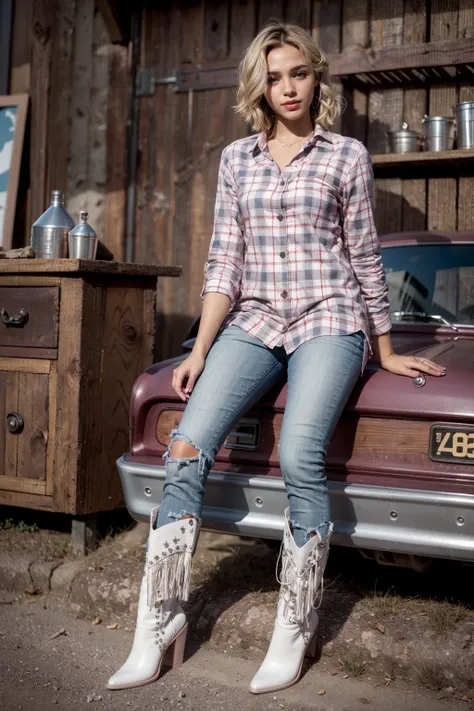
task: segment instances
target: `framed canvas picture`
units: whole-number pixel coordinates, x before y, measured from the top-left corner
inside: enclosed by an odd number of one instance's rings
[[[18,184],[26,121],[28,102],[28,95],[12,95],[8,96],[0,96],[0,245],[5,249],[11,248],[17,196]]]

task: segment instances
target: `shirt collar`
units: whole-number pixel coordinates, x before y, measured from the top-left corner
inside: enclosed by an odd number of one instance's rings
[[[320,138],[332,144],[333,140],[332,133],[324,129],[318,124],[316,124],[312,137],[306,142],[301,150],[308,145],[314,146],[319,137]],[[256,135],[255,139],[252,143],[249,152],[253,152],[258,148],[260,153],[266,150],[268,145],[266,132],[263,131]]]

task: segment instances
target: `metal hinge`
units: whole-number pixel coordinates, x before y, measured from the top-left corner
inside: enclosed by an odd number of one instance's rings
[[[153,68],[145,68],[137,70],[136,81],[136,96],[153,96],[155,92],[155,85],[162,85],[171,84],[178,85],[178,77],[177,73],[173,76],[161,78],[156,78],[155,69]]]

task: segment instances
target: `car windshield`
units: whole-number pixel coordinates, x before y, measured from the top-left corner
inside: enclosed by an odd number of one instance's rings
[[[474,245],[453,245],[446,243],[433,245],[419,245],[383,248],[382,257],[389,288],[389,298],[394,321],[413,321],[409,314],[421,316],[437,316],[450,323],[474,325]]]

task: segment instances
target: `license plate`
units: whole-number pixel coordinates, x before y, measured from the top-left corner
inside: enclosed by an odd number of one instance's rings
[[[454,462],[460,464],[469,464],[474,465],[474,427],[433,425],[430,431],[430,436],[429,455],[431,460],[438,461],[445,461]]]

